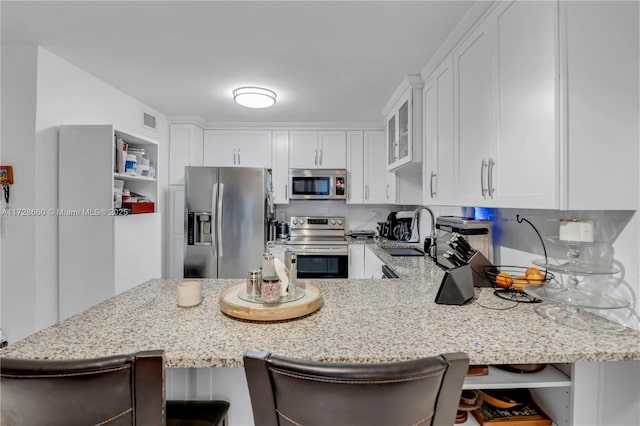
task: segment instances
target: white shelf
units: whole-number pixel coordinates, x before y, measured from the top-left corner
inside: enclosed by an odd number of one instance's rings
[[[485,376],[478,376],[466,377],[464,382],[463,389],[499,389],[532,388],[568,387],[571,386],[571,379],[552,365],[548,365],[544,370],[536,373],[517,373],[505,371],[495,367],[489,366],[489,374]]]
[[[131,175],[119,173],[114,173],[114,179],[119,179],[127,181],[139,181],[156,182],[156,178],[152,177],[141,176],[135,175]]]

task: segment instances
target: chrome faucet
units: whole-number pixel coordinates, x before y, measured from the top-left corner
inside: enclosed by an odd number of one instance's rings
[[[429,207],[425,206],[420,206],[415,209],[413,214],[411,228],[413,233],[414,226],[418,235],[420,235],[419,228],[419,213],[422,209],[428,211],[431,217],[431,231],[430,235],[425,237],[424,244],[424,252],[429,255],[432,259],[436,260],[437,256],[436,242],[435,223],[435,216],[433,212]]]

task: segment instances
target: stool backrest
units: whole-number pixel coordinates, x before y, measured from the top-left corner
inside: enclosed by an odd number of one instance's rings
[[[123,355],[81,360],[33,360],[0,358],[0,389],[1,393],[0,422],[9,426],[18,425],[110,425],[143,425],[156,426],[165,424],[164,415],[165,406],[164,387],[164,351],[145,351],[130,355]]]
[[[340,364],[298,360],[257,351],[249,351],[244,354],[244,367],[249,389],[255,426],[299,425],[310,426],[340,425],[357,426],[388,425],[401,426],[424,425],[454,425],[455,418],[469,361],[465,353],[454,353],[407,361],[377,364]]]

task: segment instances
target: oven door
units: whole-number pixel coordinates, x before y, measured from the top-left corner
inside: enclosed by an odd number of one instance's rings
[[[334,248],[326,247],[316,247],[294,248],[288,246],[288,250],[294,251],[297,255],[297,278],[348,278],[348,247],[343,247]]]

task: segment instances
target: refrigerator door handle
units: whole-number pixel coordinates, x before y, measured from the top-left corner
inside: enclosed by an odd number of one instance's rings
[[[218,245],[219,257],[223,257],[222,238],[222,224],[223,208],[224,188],[224,184],[220,183],[219,186],[220,187],[218,200],[217,217],[217,230],[216,230]]]
[[[216,202],[218,195],[218,186],[216,183],[213,187],[212,197],[211,210],[211,222],[213,222],[216,212]],[[211,235],[211,243],[214,257],[217,257],[216,240],[216,236],[218,231],[216,229],[216,235],[215,235]],[[211,230],[212,234],[214,233],[213,227],[213,223],[211,223]]]

